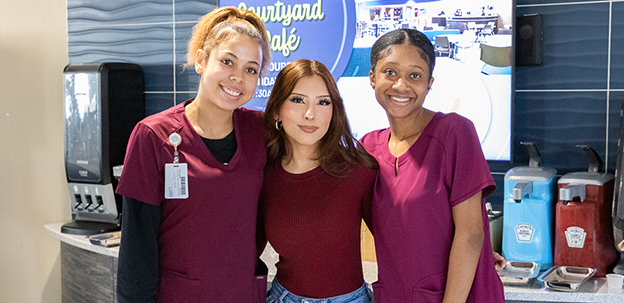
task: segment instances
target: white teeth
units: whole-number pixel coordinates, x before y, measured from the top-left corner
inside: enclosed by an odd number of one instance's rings
[[[410,98],[402,98],[392,97],[390,98],[398,102],[404,102],[410,100]]]
[[[223,88],[225,92],[231,95],[236,96],[238,96],[242,93],[234,91],[228,89],[224,87],[225,88]]]

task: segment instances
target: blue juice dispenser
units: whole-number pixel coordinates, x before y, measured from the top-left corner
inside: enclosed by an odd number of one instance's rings
[[[539,167],[540,157],[538,150],[532,142],[520,142],[527,147],[530,158],[529,166],[514,167],[507,172],[504,179],[503,234],[502,254],[509,261],[535,262],[540,264],[542,270],[553,266],[554,208],[557,196],[556,170],[552,168]]]

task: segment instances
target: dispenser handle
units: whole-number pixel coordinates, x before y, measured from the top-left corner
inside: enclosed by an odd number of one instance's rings
[[[586,193],[586,189],[585,184],[578,184],[574,185],[570,184],[559,189],[559,198],[565,206],[568,202],[572,201],[574,197],[579,197],[581,202],[585,202]]]
[[[525,145],[527,148],[529,155],[530,158],[529,163],[529,167],[538,167],[540,162],[540,154],[533,142],[520,142],[520,144]]]
[[[602,161],[600,157],[594,149],[587,145],[578,145],[575,147],[579,147],[583,149],[588,157],[590,163],[588,171],[589,172],[597,173],[602,165]]]
[[[519,203],[520,202],[521,202],[524,197],[524,196],[528,195],[529,199],[532,198],[533,188],[533,181],[521,181],[517,183],[516,184],[512,190],[512,196],[515,202]]]

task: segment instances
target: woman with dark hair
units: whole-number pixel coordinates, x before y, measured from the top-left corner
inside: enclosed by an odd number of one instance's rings
[[[494,265],[489,232],[489,223],[484,198],[495,190],[495,185],[486,162],[473,124],[463,116],[430,111],[422,106],[434,80],[432,74],[435,64],[435,53],[431,42],[423,33],[410,29],[400,29],[385,34],[378,39],[371,49],[371,69],[369,76],[377,100],[387,113],[390,128],[371,132],[362,138],[361,143],[379,162],[379,179],[375,184],[372,212],[373,227],[378,265],[378,283],[373,284],[376,303],[402,302],[504,302],[503,287]]]
[[[360,235],[362,217],[370,225],[370,207],[373,186],[377,173],[377,164],[373,157],[360,147],[352,135],[335,81],[329,70],[318,61],[298,60],[288,64],[277,76],[274,88],[265,109],[264,124],[268,145],[268,157],[264,182],[259,201],[259,235],[266,235],[266,239],[259,239],[260,252],[268,240],[278,253],[277,273],[267,297],[268,302],[327,302],[331,303],[354,302],[371,302],[372,296],[363,278],[360,250]]]

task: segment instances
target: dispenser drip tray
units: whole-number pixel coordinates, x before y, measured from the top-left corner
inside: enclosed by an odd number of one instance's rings
[[[78,235],[84,235],[86,236],[120,230],[120,224],[91,221],[72,221],[65,224],[61,227],[61,232],[64,233]]]

